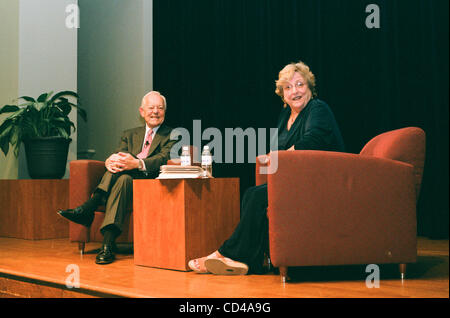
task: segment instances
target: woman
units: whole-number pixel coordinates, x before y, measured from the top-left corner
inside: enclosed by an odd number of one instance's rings
[[[276,94],[280,96],[284,103],[284,107],[278,119],[278,150],[309,150],[344,151],[344,144],[337,123],[331,110],[326,103],[316,98],[315,77],[307,65],[302,62],[288,64],[280,71],[279,78],[276,82]],[[244,195],[241,208],[241,220],[230,238],[216,251],[210,255],[189,261],[189,268],[198,273],[208,273],[228,275],[244,275],[249,271],[255,273],[263,272],[264,253],[268,251],[268,222],[266,211],[268,205],[267,192],[267,183],[259,186],[249,188]]]

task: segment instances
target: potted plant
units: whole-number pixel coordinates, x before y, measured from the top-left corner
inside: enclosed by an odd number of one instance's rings
[[[73,107],[77,109],[78,113],[85,121],[87,120],[86,113],[78,104],[79,95],[72,91],[62,91],[53,95],[53,92],[41,94],[36,101],[33,97],[25,96],[19,97],[16,101],[23,100],[24,103],[17,105],[6,105],[0,108],[0,114],[5,113],[11,113],[0,126],[0,148],[6,156],[10,149],[10,144],[17,158],[22,141],[24,143],[26,152],[28,171],[31,177],[35,179],[59,179],[63,177],[65,173],[69,145],[71,141],[70,136],[73,127],[75,132],[75,125],[69,118],[69,114]],[[68,97],[74,97],[76,100],[76,104],[69,101]]]

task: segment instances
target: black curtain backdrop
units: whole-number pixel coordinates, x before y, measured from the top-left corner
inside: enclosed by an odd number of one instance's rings
[[[427,150],[422,192],[418,204],[418,234],[432,238],[448,238],[449,215],[448,194],[449,187],[448,92],[449,49],[448,0],[167,0],[153,0],[154,26],[154,89],[160,91],[167,97],[168,107],[167,122],[174,127],[184,127],[190,131],[192,144],[193,119],[201,120],[202,130],[211,127],[218,127],[224,136],[224,128],[274,128],[282,103],[274,91],[278,73],[286,64],[302,60],[310,66],[317,79],[318,96],[331,105],[341,129],[349,153],[358,153],[371,138],[385,131],[411,126],[421,127],[427,133]],[[241,181],[241,193],[254,183],[255,165],[251,163],[235,164],[222,163],[214,165],[214,174],[218,177],[239,177]],[[366,28],[366,6],[373,3],[380,7],[380,29]],[[211,140],[203,140],[203,145]]]

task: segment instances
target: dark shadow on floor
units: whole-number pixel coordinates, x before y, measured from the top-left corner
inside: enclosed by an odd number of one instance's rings
[[[300,267],[290,267],[288,273],[291,282],[322,282],[345,281],[365,281],[368,276],[375,271],[366,265],[342,265],[340,266],[322,266]],[[449,275],[448,256],[418,256],[416,263],[407,264],[406,275],[405,279],[428,278],[435,278],[448,279]],[[377,264],[380,272],[380,279],[390,280],[391,279],[400,279],[399,264]],[[279,275],[279,271],[276,268],[267,274]]]

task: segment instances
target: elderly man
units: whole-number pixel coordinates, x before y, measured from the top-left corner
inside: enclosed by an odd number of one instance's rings
[[[115,239],[120,235],[127,208],[132,203],[132,187],[134,178],[153,178],[157,177],[161,166],[168,161],[171,149],[177,140],[170,140],[171,128],[163,124],[167,107],[165,97],[158,92],[152,91],[144,96],[139,111],[141,116],[146,122],[145,126],[126,130],[121,137],[120,145],[116,152],[107,158],[105,162],[106,172],[89,200],[75,209],[57,211],[59,215],[71,221],[88,227],[92,224],[94,217],[94,212],[99,205],[106,203],[105,218],[100,230],[104,237],[102,247],[96,258],[96,264],[108,264],[113,262],[115,258],[114,253]]]

